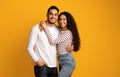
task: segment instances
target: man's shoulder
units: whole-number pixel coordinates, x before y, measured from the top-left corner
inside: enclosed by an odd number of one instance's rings
[[[31,31],[32,32],[38,32],[39,28],[38,29],[39,25],[40,24],[36,24],[32,26]]]
[[[57,25],[53,25],[57,28],[60,26]]]
[[[59,30],[61,28],[57,25],[54,26],[54,27]]]
[[[40,24],[35,24],[34,26],[33,24],[32,30],[33,30],[36,29],[34,30],[38,29],[39,25]]]
[[[34,24],[32,28],[38,28],[39,24],[35,24],[35,26]]]

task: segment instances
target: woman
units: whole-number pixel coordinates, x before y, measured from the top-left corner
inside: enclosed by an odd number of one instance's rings
[[[45,31],[47,36],[50,43],[50,44],[54,45],[52,44],[57,44],[58,46],[58,55],[59,53],[58,59],[61,67],[60,72],[58,76],[59,77],[71,77],[73,71],[75,67],[75,62],[73,57],[72,56],[71,52],[66,51],[66,46],[71,45],[73,42],[74,46],[74,51],[78,51],[80,46],[80,40],[78,32],[76,25],[76,23],[74,19],[70,13],[66,12],[62,12],[58,17],[58,23],[60,26],[60,33],[57,39],[54,40],[51,35],[48,28],[47,27],[45,22],[41,23],[44,28]]]

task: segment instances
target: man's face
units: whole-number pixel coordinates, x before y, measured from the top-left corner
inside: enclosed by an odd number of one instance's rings
[[[58,18],[58,11],[55,9],[50,9],[48,13],[47,14],[47,19],[50,24],[55,24]]]

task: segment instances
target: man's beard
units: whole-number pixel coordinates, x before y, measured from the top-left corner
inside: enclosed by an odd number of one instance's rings
[[[53,24],[55,24],[55,22],[51,22],[48,18],[48,23]]]

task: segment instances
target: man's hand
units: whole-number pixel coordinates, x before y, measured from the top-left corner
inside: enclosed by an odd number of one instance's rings
[[[70,52],[74,50],[74,45],[71,45],[66,47],[66,51]]]
[[[41,61],[37,61],[36,64],[39,66],[44,66],[44,65],[48,66],[49,65],[45,62]]]

